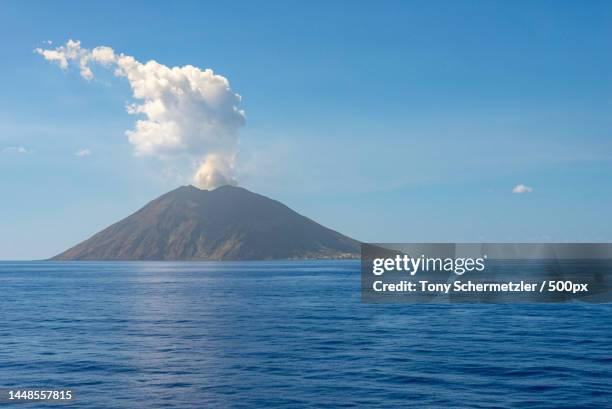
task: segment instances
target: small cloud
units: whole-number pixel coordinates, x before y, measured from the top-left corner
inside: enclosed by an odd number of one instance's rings
[[[76,156],[81,157],[89,156],[92,154],[91,150],[87,148],[82,148],[84,149],[79,149],[75,154]]]
[[[25,147],[21,146],[9,146],[11,147],[7,147],[3,148],[1,152],[4,153],[11,153],[22,154],[26,154],[31,153]]]
[[[512,190],[513,193],[518,194],[530,193],[533,192],[533,188],[529,186],[527,186],[523,184],[517,184]]]

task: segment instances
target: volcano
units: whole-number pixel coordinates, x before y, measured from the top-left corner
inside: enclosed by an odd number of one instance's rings
[[[213,190],[202,190],[192,186],[183,186],[167,193],[152,201],[133,214],[101,231],[77,245],[54,257],[53,260],[246,260],[358,258],[360,243],[299,214],[280,202],[236,186],[223,186]]]

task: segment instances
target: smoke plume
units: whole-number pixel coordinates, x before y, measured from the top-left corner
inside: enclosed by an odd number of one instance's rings
[[[239,129],[245,124],[245,112],[239,108],[241,96],[231,90],[229,82],[225,77],[215,74],[209,69],[202,69],[189,65],[178,67],[169,67],[152,60],[142,63],[131,56],[117,53],[110,47],[103,46],[90,49],[82,48],[80,41],[69,40],[65,45],[52,49],[37,48],[35,51],[49,61],[57,64],[61,69],[66,70],[71,66],[77,67],[85,80],[93,80],[94,74],[91,67],[95,65],[113,70],[114,76],[127,78],[136,102],[126,107],[128,113],[139,116],[131,130],[125,132],[137,155],[150,155],[173,161],[188,161],[194,175],[193,182],[196,186],[207,189],[226,184],[236,184],[234,170],[238,144]]]

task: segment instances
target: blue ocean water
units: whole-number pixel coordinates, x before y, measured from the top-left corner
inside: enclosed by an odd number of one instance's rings
[[[612,403],[612,305],[568,304],[496,305],[459,304],[385,305],[361,304],[358,262],[319,261],[303,262],[187,263],[129,262],[114,263],[0,262],[0,388],[72,388],[77,400],[64,406],[91,408],[284,407],[410,407],[539,408],[610,407]],[[20,407],[63,407],[59,404],[22,403]]]

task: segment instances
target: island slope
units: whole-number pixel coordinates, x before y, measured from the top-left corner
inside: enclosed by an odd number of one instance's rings
[[[213,190],[201,190],[192,186],[184,186],[165,194],[149,203],[133,214],[101,231],[90,238],[54,257],[53,260],[254,260],[356,258],[359,254],[359,242],[321,225],[297,213],[279,202],[239,187],[223,186]]]

